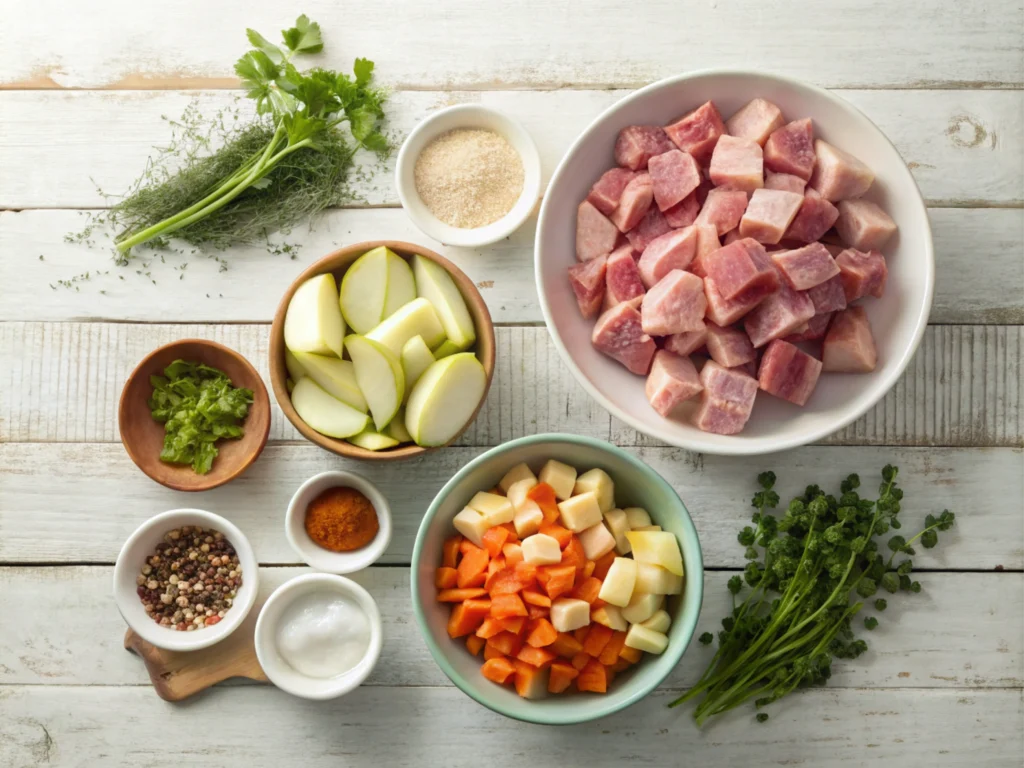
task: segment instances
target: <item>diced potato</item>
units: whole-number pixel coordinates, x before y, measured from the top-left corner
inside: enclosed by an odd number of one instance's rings
[[[667,648],[668,638],[665,634],[654,631],[639,624],[633,624],[626,635],[625,646],[653,654],[660,654]]]
[[[547,565],[556,564],[561,561],[562,553],[558,541],[554,538],[545,534],[535,534],[526,538],[521,542],[522,552],[525,562],[536,565]]]
[[[614,483],[608,474],[602,469],[594,468],[577,477],[573,491],[574,495],[590,492],[596,493],[602,513],[605,513],[614,508]]]
[[[620,557],[615,557],[605,577],[598,596],[602,600],[614,606],[623,607],[628,605],[634,591],[637,573],[637,563],[632,559]]]
[[[629,625],[622,616],[620,608],[613,605],[606,605],[591,611],[591,621],[598,624],[601,624],[615,631],[627,631]]]
[[[657,565],[640,562],[637,566],[636,588],[638,591],[655,594],[681,594],[683,587],[683,577],[676,575]]]
[[[667,632],[671,625],[671,618],[665,609],[660,609],[649,618],[639,624],[649,630],[663,634]]]
[[[517,535],[522,539],[535,534],[543,521],[543,513],[539,506],[531,500],[527,500],[527,503],[516,511],[513,522]]]
[[[662,530],[661,526],[655,525],[648,526],[644,526],[631,529],[637,531],[660,531]]]
[[[478,492],[468,503],[469,507],[481,513],[488,522],[490,527],[514,521],[514,510],[512,505],[506,497],[486,492]]]
[[[559,598],[553,602],[550,611],[550,620],[555,629],[561,632],[569,632],[590,624],[590,606],[586,601],[569,598]]]
[[[526,479],[531,480],[534,485],[537,483],[537,479],[533,472],[524,462],[510,469],[499,482],[499,487],[507,494],[511,486],[515,483]]]
[[[576,469],[570,466],[555,460],[549,460],[543,467],[539,476],[540,482],[549,484],[554,490],[557,499],[561,501],[568,499],[572,496],[577,474]]]
[[[669,532],[659,531],[631,531],[626,535],[631,545],[634,559],[639,563],[648,563],[660,566],[678,576],[683,576],[684,572],[681,551],[675,535]]]
[[[631,546],[625,534],[630,531],[625,511],[620,509],[612,509],[604,513],[604,522],[616,540],[616,553],[622,555],[628,554],[631,550]]]
[[[528,493],[537,483],[527,477],[526,479],[513,483],[506,492],[507,497],[515,510],[519,509],[528,501],[532,501],[527,498]]]
[[[457,531],[479,547],[483,547],[482,538],[484,533],[491,527],[484,516],[478,511],[469,507],[467,507],[457,514],[453,520],[454,527]]]
[[[595,493],[589,492],[568,499],[559,503],[558,507],[563,524],[574,532],[580,532],[601,522],[603,518]]]
[[[639,592],[634,589],[633,595],[628,605],[622,609],[622,615],[629,622],[634,624],[642,622],[648,619],[662,607],[665,596]]]
[[[599,522],[579,533],[578,537],[588,560],[597,560],[615,548],[615,539],[602,522]]]
[[[652,520],[646,510],[638,507],[632,507],[624,509],[630,529],[634,529],[640,527],[648,526],[652,524]]]

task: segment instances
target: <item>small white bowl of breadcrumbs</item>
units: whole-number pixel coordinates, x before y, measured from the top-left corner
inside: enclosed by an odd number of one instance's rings
[[[396,172],[397,190],[403,206],[413,221],[425,234],[446,245],[471,247],[490,244],[510,235],[531,215],[541,194],[541,170],[539,154],[531,137],[519,123],[496,110],[475,104],[465,104],[442,109],[423,120],[406,139],[398,155]]]

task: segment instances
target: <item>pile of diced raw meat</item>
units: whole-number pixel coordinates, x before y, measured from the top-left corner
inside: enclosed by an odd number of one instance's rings
[[[596,320],[591,343],[635,374],[647,377],[646,394],[653,408],[665,417],[678,416],[685,401],[700,397],[692,419],[701,430],[723,434],[738,434],[748,421],[759,389],[802,407],[811,397],[821,372],[859,373],[873,371],[877,357],[872,331],[859,299],[884,295],[887,264],[880,250],[896,231],[895,222],[876,204],[859,198],[873,185],[874,173],[858,159],[816,137],[810,118],[787,122],[778,106],[758,97],[725,121],[710,101],[667,126],[633,125],[621,130],[613,150],[617,165],[600,176],[577,211],[576,263],[568,272],[583,317]]]

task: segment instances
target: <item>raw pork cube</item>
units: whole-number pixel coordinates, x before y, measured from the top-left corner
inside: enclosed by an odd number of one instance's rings
[[[801,248],[773,253],[770,257],[775,266],[789,285],[796,290],[807,290],[823,283],[839,274],[840,270],[831,254],[822,244],[815,242]]]
[[[728,135],[749,139],[754,141],[763,147],[770,134],[783,125],[784,119],[780,108],[774,104],[762,98],[755,98],[743,107],[727,120],[725,124]]]
[[[698,188],[701,180],[700,169],[695,159],[687,153],[674,149],[651,158],[648,164],[648,170],[652,179],[654,196],[658,208],[663,211],[677,204]]]
[[[696,369],[690,358],[679,356],[663,349],[656,352],[645,386],[645,393],[652,407],[661,415],[667,417],[682,403],[697,394],[703,389]]]
[[[627,245],[616,249],[607,259],[607,265],[605,277],[606,288],[603,307],[606,310],[619,304],[642,296],[645,291],[637,266],[632,254],[632,248]]]
[[[793,343],[804,341],[815,341],[825,338],[829,323],[833,315],[832,311],[822,314],[817,314],[808,321],[805,330],[785,336],[783,340]]]
[[[770,293],[766,291],[759,294],[755,293],[740,299],[724,300],[711,278],[704,278],[705,294],[708,304],[706,315],[707,319],[720,326],[728,326],[738,321],[762,302]]]
[[[637,253],[642,253],[649,244],[658,237],[669,232],[671,228],[665,219],[661,211],[656,206],[652,205],[648,209],[644,216],[636,226],[625,234],[627,239]]]
[[[731,327],[722,327],[710,322],[707,325],[707,335],[706,344],[710,357],[717,363],[727,368],[738,367],[756,359],[757,354],[746,333]]]
[[[803,195],[806,187],[806,181],[798,176],[785,173],[778,173],[767,171],[765,177],[765,189],[771,189],[792,192]]]
[[[721,116],[713,102],[709,101],[664,129],[666,134],[678,148],[689,153],[700,163],[706,163],[710,159],[716,143],[726,131]]]
[[[732,190],[715,188],[710,191],[696,220],[695,224],[711,224],[715,226],[720,237],[737,227],[746,209],[748,201],[746,193],[740,190]]]
[[[887,276],[887,267],[884,257],[878,251],[862,252],[848,247],[835,259],[839,268],[847,304],[869,294],[876,297],[883,297]]]
[[[763,154],[761,146],[752,140],[725,135],[721,137],[715,146],[710,165],[710,178],[717,187],[739,190],[750,191],[763,187],[764,183],[763,170]]]
[[[638,225],[648,210],[653,200],[653,188],[649,174],[645,172],[636,175],[626,186],[621,195],[618,207],[610,215],[611,222],[622,232],[626,232]]]
[[[592,343],[598,350],[619,362],[631,372],[640,375],[646,375],[657,347],[654,342],[642,329],[640,312],[630,303],[623,303],[606,311],[598,318],[592,333]]]
[[[795,291],[783,282],[777,291],[763,301],[744,318],[744,327],[754,347],[758,348],[773,340],[798,331],[815,315],[814,305],[804,292]]]
[[[703,259],[720,248],[721,244],[719,240],[717,228],[713,225],[703,224],[697,224],[695,227],[697,234],[696,250],[694,259],[690,265],[689,270],[700,277],[707,277],[703,265]]]
[[[727,369],[712,361],[708,361],[701,370],[700,380],[704,387],[701,404],[694,417],[694,423],[700,430],[721,434],[737,434],[742,430],[750,416],[758,388],[757,380],[743,371],[736,369]]]
[[[633,125],[625,128],[619,133],[614,150],[614,156],[617,164],[635,171],[646,168],[650,158],[668,151],[674,148],[663,128],[657,126],[641,125]]]
[[[816,164],[813,173],[809,180],[809,186],[814,189],[825,199],[832,202],[858,197],[869,189],[874,179],[874,174],[866,165],[853,156],[821,140],[815,140],[814,145]]]
[[[728,232],[725,236],[721,241],[723,246],[731,244],[739,240],[743,239],[738,228]]]
[[[822,367],[822,363],[790,343],[777,338],[769,344],[760,363],[758,378],[760,388],[773,395],[801,406],[805,404],[816,386]]]
[[[784,235],[784,239],[809,243],[817,241],[832,227],[839,215],[837,208],[828,201],[811,194],[814,190],[808,189],[800,208],[796,216]]]
[[[613,223],[593,205],[585,200],[578,208],[576,231],[576,256],[579,261],[586,261],[610,253],[614,247],[618,235],[618,231]]]
[[[836,313],[823,343],[823,370],[829,372],[857,373],[874,371],[877,361],[877,352],[870,325],[864,307],[855,306]]]
[[[654,239],[644,250],[638,264],[641,279],[648,290],[673,269],[685,270],[694,258],[697,242],[697,229],[691,226],[683,229],[672,230]]]
[[[835,226],[840,237],[847,246],[862,251],[879,250],[897,230],[896,224],[886,212],[874,203],[864,200],[843,200],[837,206],[839,213]]]
[[[739,226],[739,236],[750,237],[762,243],[775,244],[779,242],[801,207],[804,197],[800,194],[779,190],[758,189],[753,192]]]
[[[645,294],[641,304],[642,326],[645,333],[660,336],[702,329],[704,325],[703,320],[707,306],[702,279],[691,273],[676,269],[671,271]]]
[[[569,278],[581,312],[585,319],[596,317],[600,310],[605,294],[605,289],[607,262],[607,256],[600,256],[585,262],[576,264],[569,268]]]
[[[691,354],[705,345],[707,336],[707,330],[705,326],[699,330],[689,331],[667,336],[664,340],[664,349],[679,355],[685,356]]]
[[[822,283],[806,291],[814,306],[816,314],[828,313],[846,308],[847,303],[841,275],[837,275]]]
[[[672,228],[680,228],[689,226],[694,223],[700,210],[701,205],[697,198],[697,192],[693,192],[677,204],[663,211],[665,219]]]
[[[714,282],[723,299],[734,299],[738,297],[746,297],[752,294],[774,291],[779,283],[779,276],[768,258],[763,245],[752,239],[745,238],[724,246],[702,260],[702,265],[707,274]]]
[[[813,134],[813,126],[810,117],[789,123],[774,131],[768,139],[764,147],[764,161],[766,169],[779,173],[791,174],[806,180],[810,179],[816,162]]]
[[[586,199],[606,216],[611,214],[618,205],[623,192],[630,181],[636,176],[637,173],[626,168],[617,167],[606,171],[592,187]]]

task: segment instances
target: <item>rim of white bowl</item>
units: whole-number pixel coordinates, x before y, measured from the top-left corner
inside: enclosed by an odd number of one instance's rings
[[[405,139],[398,153],[395,174],[396,186],[401,204],[412,221],[423,233],[445,245],[463,247],[472,247],[490,244],[509,236],[522,225],[534,210],[541,193],[542,179],[540,156],[533,138],[522,124],[499,110],[479,104],[461,104],[442,109],[424,118]],[[523,189],[515,205],[505,216],[483,227],[467,229],[453,227],[439,220],[426,207],[415,188],[414,175],[415,161],[424,147],[438,135],[458,127],[474,128],[473,118],[482,115],[490,116],[502,127],[499,131],[516,150],[523,164],[524,178]],[[462,115],[466,121],[463,125],[439,128],[437,123],[453,115]]]
[[[935,276],[934,247],[925,201],[916,182],[894,144],[868,116],[849,102],[824,88],[790,77],[735,68],[713,68],[700,70],[659,80],[635,91],[604,110],[583,130],[563,156],[550,180],[539,213],[535,241],[534,271],[538,298],[549,334],[563,361],[583,388],[611,414],[640,432],[674,446],[715,455],[761,455],[803,446],[828,436],[848,426],[884,398],[905,370],[916,351],[927,327],[933,300]],[[550,199],[550,190],[556,187],[567,165],[567,161],[590,136],[597,126],[613,113],[653,91],[682,82],[712,76],[739,76],[762,80],[789,87],[810,90],[827,99],[836,107],[864,121],[885,141],[900,160],[900,166],[911,183],[918,203],[925,212],[925,268],[922,275],[925,281],[925,297],[916,320],[917,325],[911,342],[901,353],[896,364],[880,383],[875,394],[847,415],[828,426],[811,429],[802,435],[779,439],[771,444],[754,444],[743,440],[741,436],[723,445],[697,437],[687,439],[666,430],[642,424],[597,390],[579,368],[555,328],[552,313],[544,292],[541,265],[541,241]]]

